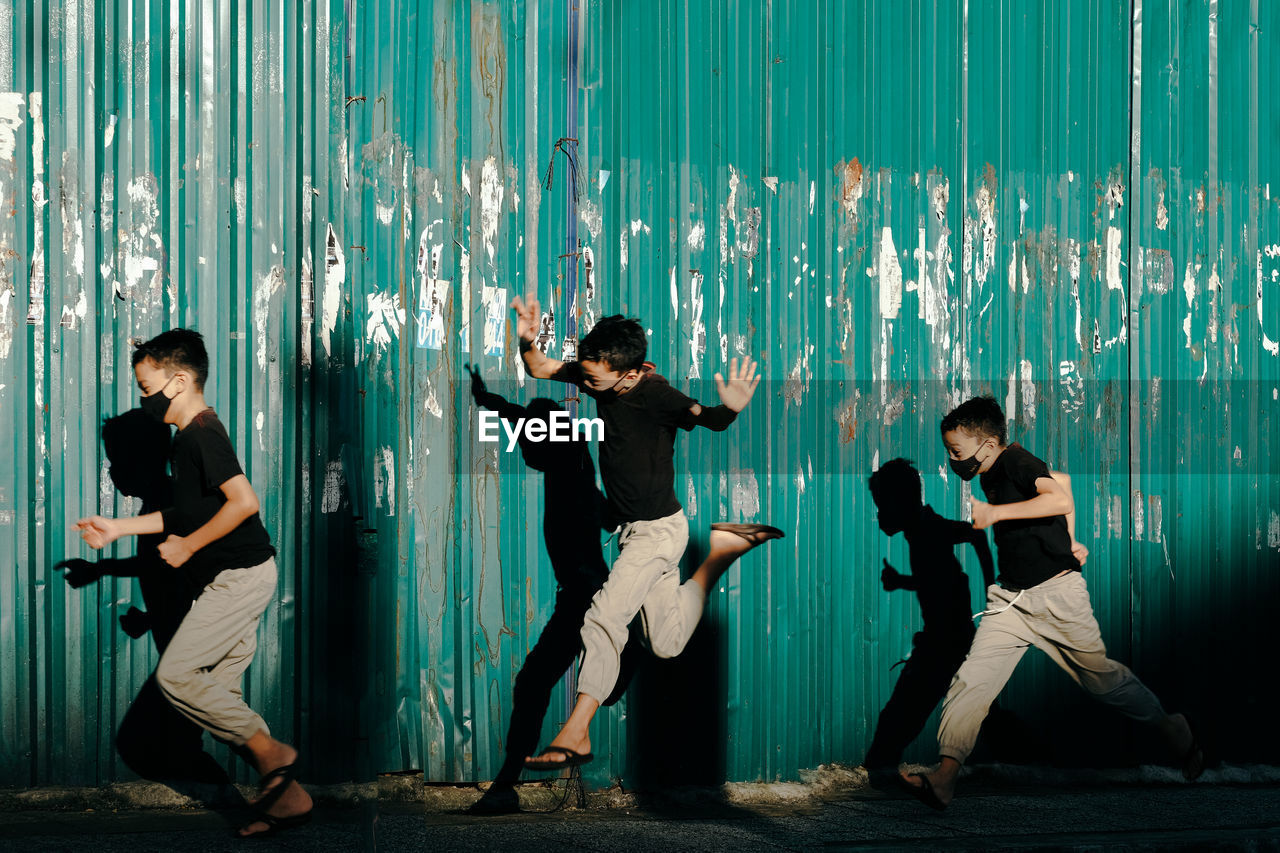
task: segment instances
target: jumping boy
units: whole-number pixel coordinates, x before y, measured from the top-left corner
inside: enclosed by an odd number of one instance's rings
[[[159,557],[176,570],[182,568],[196,598],[159,661],[155,678],[164,696],[178,711],[247,757],[261,775],[259,795],[253,802],[255,820],[240,830],[241,837],[262,836],[300,825],[310,819],[311,798],[296,781],[297,750],[271,737],[265,721],[243,701],[240,682],[256,651],[259,619],[275,593],[277,578],[274,549],[260,518],[258,496],[243,473],[227,433],[202,393],[208,374],[208,357],[200,334],[187,329],[173,329],[136,348],[132,360],[143,410],[159,421],[178,426],[172,447],[173,505],[168,509],[122,520],[93,515],[76,523],[85,541],[95,550],[128,535],[169,534],[158,547]]]
[[[640,612],[643,631],[654,654],[665,659],[680,654],[700,620],[706,598],[728,566],[749,549],[783,533],[765,525],[713,525],[708,557],[687,582],[679,583],[679,562],[688,542],[688,521],[674,491],[674,440],[677,428],[691,430],[698,425],[723,432],[749,402],[760,380],[752,359],[731,362],[728,382],[718,373],[714,376],[722,405],[708,408],[671,387],[658,373],[642,371],[648,342],[639,322],[616,315],[602,318],[580,343],[576,363],[549,359],[533,345],[542,312],[532,296],[527,304],[517,297],[513,302],[524,365],[530,376],[573,383],[595,400],[605,433],[597,454],[606,497],[606,527],[619,529],[619,554],[603,587],[593,598],[581,630],[583,649],[576,704],[564,726],[540,756],[526,759],[527,769],[550,771],[591,761],[589,725],[600,705],[613,691],[631,620]]]
[[[895,777],[904,750],[919,734],[965,658],[974,635],[968,578],[955,554],[955,546],[969,544],[974,548],[987,587],[994,583],[994,568],[986,534],[967,523],[943,518],[923,502],[921,476],[907,459],[892,459],[870,476],[869,487],[878,510],[877,519],[881,530],[890,537],[902,532],[909,546],[911,573],[900,574],[885,559],[881,579],[885,591],[901,589],[913,591],[919,600],[923,622],[922,630],[914,635],[912,649],[891,696],[879,716],[873,739],[863,763],[876,784]]]
[[[1156,696],[1123,665],[1107,657],[1081,571],[1082,546],[1074,540],[1074,509],[1069,490],[1050,472],[1045,463],[1016,443],[1008,446],[1005,416],[994,398],[980,396],[963,403],[944,418],[940,427],[952,470],[965,481],[979,475],[988,503],[972,499],[973,526],[979,530],[994,526],[999,568],[999,585],[989,587],[987,605],[967,657],[952,682],[944,702],[939,732],[940,766],[931,773],[902,774],[904,782],[919,800],[940,811],[952,801],[960,768],[972,749],[983,719],[1029,645],[1040,648],[1094,698],[1154,727],[1176,755],[1181,756],[1183,776],[1191,781],[1204,771],[1204,756],[1186,716],[1166,714]]]

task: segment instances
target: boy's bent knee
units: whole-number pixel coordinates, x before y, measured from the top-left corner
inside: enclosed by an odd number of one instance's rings
[[[182,666],[165,665],[163,658],[155,673],[156,684],[165,698],[171,701],[181,699],[189,692],[193,679],[194,673]]]

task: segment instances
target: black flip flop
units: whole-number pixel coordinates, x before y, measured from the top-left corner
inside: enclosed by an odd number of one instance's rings
[[[1191,744],[1183,755],[1182,774],[1186,781],[1194,781],[1202,775],[1207,763],[1207,758],[1200,740],[1197,726],[1190,715],[1182,713],[1187,724],[1191,739]]]
[[[312,810],[298,815],[279,817],[262,812],[255,811],[250,822],[246,826],[256,822],[266,823],[268,830],[248,835],[244,835],[237,832],[236,837],[247,840],[271,837],[281,832],[300,827],[309,822],[312,816]]]
[[[933,809],[939,811],[945,810],[948,806],[938,798],[927,776],[921,773],[912,773],[908,775],[921,781],[921,786],[916,786],[903,779],[901,784],[908,792],[918,800]]]
[[[295,758],[295,763],[279,767],[262,776],[259,782],[260,797],[251,804],[253,809],[257,812],[263,814],[280,799],[286,788],[297,779],[297,764]],[[269,783],[277,777],[280,781],[276,784],[268,788]]]
[[[779,528],[763,524],[752,524],[717,522],[710,525],[710,529],[733,533],[738,535],[754,544],[760,544],[771,539],[784,538],[786,534]],[[760,534],[765,534],[763,539],[754,538]]]
[[[547,760],[539,761],[525,761],[525,769],[537,772],[553,772],[565,768],[579,766],[591,762],[594,757],[592,753],[583,754],[567,748],[558,746],[548,746],[542,753],[555,752],[565,755],[564,760],[560,761]]]

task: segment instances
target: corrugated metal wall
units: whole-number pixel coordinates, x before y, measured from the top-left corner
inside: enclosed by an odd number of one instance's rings
[[[64,556],[92,556],[69,525],[87,513],[136,514],[138,506],[114,492],[98,440],[99,421],[138,404],[129,358],[131,341],[179,324],[200,329],[210,349],[211,375],[205,394],[228,427],[281,557],[281,592],[264,617],[263,640],[245,692],[281,737],[331,743],[313,762],[317,776],[353,778],[360,721],[354,707],[366,688],[367,661],[353,660],[343,633],[367,629],[368,612],[358,612],[362,585],[356,573],[350,507],[332,460],[360,461],[355,366],[364,338],[354,333],[349,301],[331,336],[315,338],[315,257],[324,265],[327,223],[342,220],[348,189],[332,139],[342,139],[344,50],[327,12],[289,3],[19,3],[0,6],[0,179],[7,215],[0,224],[0,418],[12,451],[4,464],[0,628],[6,665],[0,690],[0,776],[7,784],[96,783],[127,774],[112,751],[112,733],[156,659],[149,639],[129,640],[115,618],[141,599],[132,579],[119,579],[72,591],[50,567]]]
[[[530,290],[554,308],[554,357],[598,316],[619,311],[643,318],[660,371],[712,402],[711,375],[737,354],[761,356],[767,380],[731,432],[681,437],[677,490],[692,520],[691,566],[714,519],[772,520],[792,533],[730,570],[686,656],[645,668],[626,701],[597,717],[590,782],[789,778],[824,761],[858,762],[917,620],[911,600],[879,590],[880,558],[906,567],[905,546],[878,533],[864,479],[876,463],[899,454],[918,460],[934,508],[957,516],[966,492],[946,472],[936,422],[962,396],[989,391],[1005,402],[1015,437],[1073,475],[1095,606],[1108,643],[1171,703],[1219,723],[1229,759],[1280,761],[1251,658],[1274,643],[1261,627],[1280,590],[1280,481],[1275,468],[1280,325],[1280,113],[1275,106],[1280,10],[1268,3],[641,3],[605,2],[305,4],[235,3],[0,5],[0,185],[14,215],[0,220],[0,423],[13,440],[12,468],[0,468],[0,643],[17,665],[0,671],[0,782],[99,782],[122,776],[109,736],[155,656],[113,624],[134,593],[129,583],[68,591],[48,566],[81,550],[66,521],[94,508],[127,512],[103,475],[96,422],[134,403],[126,339],[183,323],[201,328],[212,345],[211,398],[231,430],[286,567],[248,690],[276,729],[303,743],[330,779],[421,768],[431,780],[490,779],[500,763],[514,676],[551,610],[555,584],[540,540],[541,481],[518,458],[478,442],[464,363],[477,364],[493,389],[524,400],[565,390],[520,378],[506,302]],[[1059,672],[1029,660],[1001,702],[1055,733],[1051,758],[1096,761],[1131,755],[1127,727],[1088,704]],[[566,685],[554,696],[547,731],[562,719],[572,694]],[[560,138],[577,159],[577,196]],[[933,754],[928,728],[916,756]]]

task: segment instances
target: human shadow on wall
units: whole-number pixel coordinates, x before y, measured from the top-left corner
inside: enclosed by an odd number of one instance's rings
[[[240,806],[244,802],[221,765],[204,749],[203,729],[177,711],[159,689],[152,672],[127,710],[115,738],[116,750],[126,765],[141,778],[165,783],[178,792],[218,808]],[[138,535],[135,556],[94,561],[77,558],[63,560],[55,565],[72,588],[81,589],[108,577],[137,579],[145,610],[133,606],[118,618],[121,628],[135,640],[149,633],[159,656],[163,654],[198,592],[188,586],[185,573],[165,564],[156,550],[166,534]],[[101,435],[112,481],[122,495],[141,499],[141,515],[171,506],[172,482],[167,472],[171,440],[170,427],[136,408],[104,421]]]
[[[885,593],[903,590],[914,594],[920,609],[923,628],[912,637],[912,649],[906,658],[889,668],[902,667],[890,697],[879,714],[872,740],[863,760],[873,785],[897,787],[899,765],[906,750],[921,734],[932,737],[937,730],[925,732],[926,725],[945,696],[955,674],[966,657],[975,633],[970,583],[954,550],[959,546],[972,546],[981,570],[983,590],[995,582],[995,567],[987,535],[967,522],[944,518],[923,501],[923,485],[919,471],[907,459],[895,458],[881,465],[868,480],[880,530],[891,538],[901,532],[908,545],[910,573],[899,572],[885,560],[879,577]],[[1027,764],[1045,755],[1044,744],[1034,730],[996,702],[984,721],[974,759]]]

